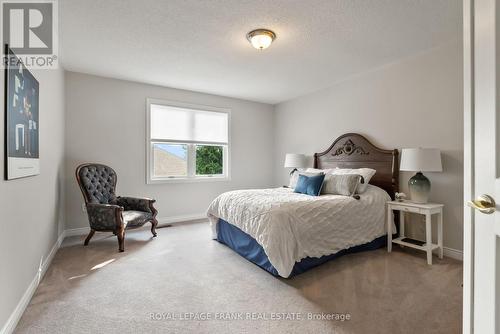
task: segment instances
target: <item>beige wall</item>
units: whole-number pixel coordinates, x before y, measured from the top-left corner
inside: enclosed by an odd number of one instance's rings
[[[0,147],[2,151],[0,155],[0,211],[1,215],[0,230],[0,328],[4,325],[37,273],[41,259],[45,260],[50,251],[64,227],[62,218],[64,197],[62,184],[63,178],[64,130],[64,75],[62,69],[32,71],[40,86],[39,124],[40,128],[40,162],[41,174],[37,176],[8,181],[4,181],[4,116],[0,117]],[[4,82],[3,77],[0,83],[1,101],[4,101]]]
[[[462,80],[462,51],[460,43],[451,43],[387,66],[353,77],[330,88],[289,101],[277,105],[275,109],[275,175],[276,185],[287,184],[287,171],[282,167],[284,158],[286,152],[304,153],[309,155],[325,150],[337,136],[349,132],[357,132],[366,136],[381,148],[434,147],[442,150],[444,173],[426,173],[432,183],[431,201],[445,203],[444,218],[444,246],[461,250],[462,244],[463,217],[462,213],[463,133]],[[408,194],[407,181],[413,172],[401,172],[401,190]],[[423,237],[423,224],[414,224],[413,236]],[[417,218],[413,216],[413,222],[417,222]]]
[[[86,215],[80,210],[83,200],[74,178],[74,170],[79,163],[93,161],[110,165],[117,171],[118,177],[117,193],[121,195],[144,196],[157,198],[158,219],[186,215],[203,214],[212,200],[220,193],[234,189],[262,187],[267,187],[273,183],[273,107],[270,105],[211,95],[88,75],[79,73],[67,72],[66,77],[67,116],[66,121],[66,173],[65,182],[67,203],[66,208],[66,229],[89,227]],[[146,184],[146,153],[145,149],[146,133],[146,98],[157,98],[225,108],[231,109],[231,181],[192,183]]]

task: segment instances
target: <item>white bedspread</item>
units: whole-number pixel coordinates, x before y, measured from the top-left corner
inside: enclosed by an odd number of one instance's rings
[[[385,191],[370,184],[367,191],[361,195],[360,200],[344,196],[330,195],[312,196],[294,193],[292,189],[282,188],[232,191],[221,194],[210,205],[207,212],[215,239],[218,217],[236,226],[254,238],[263,248],[271,263],[282,277],[289,277],[295,263],[306,257],[319,257],[332,254],[344,249],[369,242],[386,233],[385,214],[385,204],[391,198]]]

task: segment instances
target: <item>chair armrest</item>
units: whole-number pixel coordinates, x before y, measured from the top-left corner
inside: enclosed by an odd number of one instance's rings
[[[91,228],[95,230],[116,230],[121,228],[123,224],[122,213],[124,208],[118,205],[104,204],[87,203],[86,207]]]
[[[153,213],[156,211],[153,206],[156,200],[148,198],[125,197],[118,196],[116,200],[116,204],[123,207],[125,211],[126,210],[132,210]]]

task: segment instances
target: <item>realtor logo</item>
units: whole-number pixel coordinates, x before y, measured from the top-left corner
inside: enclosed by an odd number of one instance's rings
[[[1,29],[2,27],[3,44],[8,44],[9,47],[26,67],[47,68],[57,68],[57,4],[56,0],[23,1],[7,0],[1,1],[2,20]]]

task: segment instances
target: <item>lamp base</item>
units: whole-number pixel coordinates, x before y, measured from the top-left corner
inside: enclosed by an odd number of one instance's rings
[[[429,179],[422,174],[422,172],[417,172],[413,177],[409,179],[408,183],[411,199],[412,202],[422,204],[427,203],[430,192],[431,187],[431,183]]]

